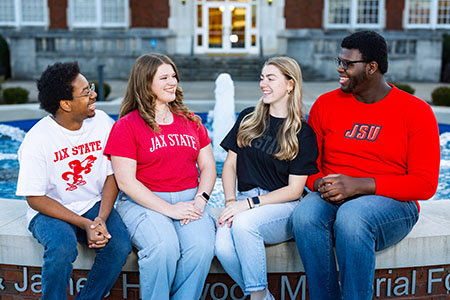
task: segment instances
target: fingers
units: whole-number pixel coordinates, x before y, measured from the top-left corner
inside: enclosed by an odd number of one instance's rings
[[[97,226],[94,230],[99,236],[103,236],[107,239],[110,239],[111,237],[111,236],[106,227],[106,224],[105,226],[101,225]]]
[[[95,230],[95,231],[100,233],[109,240],[111,237],[110,233],[108,232],[106,224],[102,218],[98,217],[96,217],[90,226],[90,229]]]
[[[105,247],[108,241],[108,239],[106,239],[102,241],[98,241],[94,243],[89,243],[89,248],[101,248]]]
[[[105,246],[108,242],[111,237],[107,230],[100,225],[99,225],[93,229],[89,228],[86,232],[88,245],[91,248],[100,248]],[[98,230],[101,229],[103,230]]]
[[[188,202],[182,203],[186,205],[185,210],[186,213],[188,218],[193,219],[195,218],[196,219],[200,218],[202,215],[202,210],[199,206],[195,205],[195,202],[192,201]]]
[[[227,222],[228,227],[231,228],[233,220],[234,220],[234,216],[230,218],[229,218]]]
[[[334,204],[342,204],[345,200],[345,196],[337,189],[332,189],[332,190],[325,192],[321,193],[320,197],[324,200]]]
[[[184,219],[180,220],[181,227],[182,226],[189,224],[190,220],[191,219]]]
[[[230,220],[234,219],[235,213],[232,205],[230,206],[229,206],[224,209],[219,217],[219,218],[218,222],[220,226],[224,226],[228,221],[229,224],[229,228],[231,225]]]
[[[189,211],[187,211],[186,214],[183,215],[183,219],[187,219],[191,221],[199,219],[202,217],[202,213],[199,213],[195,211],[191,210]]]
[[[96,240],[92,239],[90,239],[88,240],[88,244],[89,248],[100,248],[105,247],[109,240],[110,239],[104,238]]]

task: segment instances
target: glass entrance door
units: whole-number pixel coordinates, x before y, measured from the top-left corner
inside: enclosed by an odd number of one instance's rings
[[[209,2],[204,7],[203,12],[204,16],[203,35],[206,39],[205,44],[205,52],[214,53],[241,53],[248,52],[249,48],[252,46],[250,42],[249,24],[251,23],[251,16],[250,5],[246,3]]]
[[[208,26],[208,40],[207,44],[209,49],[220,49],[224,48],[224,6],[208,6],[207,17],[208,21],[206,25]]]

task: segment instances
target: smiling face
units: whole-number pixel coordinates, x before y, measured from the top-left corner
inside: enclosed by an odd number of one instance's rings
[[[73,89],[73,94],[72,92],[73,100],[62,100],[65,101],[70,101],[70,105],[71,109],[70,112],[74,120],[80,121],[95,116],[95,102],[97,95],[94,91],[90,91],[90,86],[86,78],[82,74],[78,74],[78,75],[72,83]]]
[[[276,66],[268,64],[264,67],[261,74],[260,79],[260,87],[263,93],[263,100],[265,104],[276,105],[283,105],[287,107],[287,101],[289,97],[289,93],[293,88],[293,84],[292,80],[288,80],[281,72]]]
[[[156,97],[156,104],[165,104],[174,101],[176,97],[176,90],[178,83],[176,76],[176,73],[171,64],[161,64],[158,68],[152,80],[151,90]]]
[[[355,93],[362,88],[369,78],[367,78],[366,69],[367,63],[363,62],[349,64],[347,70],[345,70],[339,66],[337,72],[339,73],[341,89],[344,92],[351,93]],[[342,49],[339,55],[339,59],[349,61],[358,61],[363,60],[362,56],[359,50],[355,49],[350,49],[342,48]]]

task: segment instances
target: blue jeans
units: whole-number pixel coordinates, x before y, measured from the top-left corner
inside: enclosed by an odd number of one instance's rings
[[[168,299],[177,299],[195,300],[199,299],[214,256],[215,222],[209,207],[205,206],[202,218],[181,227],[180,220],[175,220],[138,204],[133,201],[126,195],[121,193],[117,209],[122,217],[131,236],[132,242],[138,251],[138,260],[140,275],[140,286],[142,298],[146,300],[155,299],[161,300]],[[196,194],[196,189],[189,189],[178,192],[154,192],[161,198],[172,204],[182,201],[192,201]]]
[[[357,300],[372,299],[375,267],[375,252],[389,247],[401,241],[412,229],[418,219],[418,209],[414,201],[404,202],[381,196],[371,195],[361,196],[340,205],[335,205],[323,200],[318,192],[314,192],[306,196],[296,208],[291,219],[294,236],[307,276],[310,298],[316,300],[334,299]],[[339,265],[339,281],[333,247],[333,243],[335,247],[337,260]]]
[[[215,252],[224,269],[241,288],[243,292],[247,295],[252,292],[265,289],[268,285],[267,280],[266,261],[265,244],[276,244],[288,240],[292,238],[292,232],[289,223],[289,219],[294,209],[299,201],[285,202],[287,203],[265,205],[254,209],[247,210],[235,216],[231,228],[226,225],[217,229]],[[238,200],[245,201],[246,198],[264,194],[268,192],[259,188],[255,188],[239,194]]]
[[[85,231],[69,223],[39,213],[30,222],[29,229],[33,235],[44,247],[44,263],[42,269],[42,299],[54,299],[56,300],[67,299],[67,288],[72,270],[72,264],[75,260],[78,254],[77,249],[77,241],[87,245],[87,239]],[[107,228],[112,237],[104,248],[95,249],[96,255],[94,263],[89,273],[86,283],[80,292],[76,295],[75,299],[88,299],[90,300],[101,299],[108,293],[116,281],[124,265],[131,250],[130,238],[120,217],[113,208],[106,222]],[[98,216],[100,205],[100,200],[87,212],[81,216],[93,220]]]

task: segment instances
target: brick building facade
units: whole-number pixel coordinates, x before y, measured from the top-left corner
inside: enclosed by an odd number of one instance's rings
[[[161,52],[174,57],[176,62],[190,61],[193,69],[192,60],[204,61],[213,56],[239,57],[250,58],[277,55],[289,55],[298,60],[304,70],[306,80],[326,80],[335,79],[335,67],[333,61],[338,52],[341,39],[355,30],[368,29],[379,31],[388,41],[390,53],[390,69],[387,75],[389,80],[402,81],[439,81],[442,61],[442,35],[450,30],[450,2],[438,0],[375,0],[371,1],[343,0],[221,0],[128,0],[110,1],[94,0],[90,1],[72,0],[4,0],[0,6],[0,33],[6,40],[10,48],[10,61],[12,68],[12,77],[17,79],[36,78],[47,65],[59,60],[78,60],[84,72],[89,76],[96,76],[98,65],[104,65],[105,78],[126,78],[133,62],[140,55],[147,52]]]

